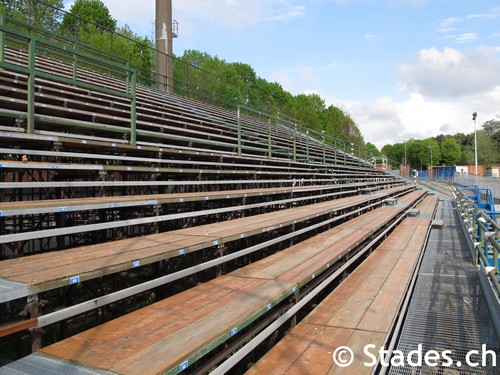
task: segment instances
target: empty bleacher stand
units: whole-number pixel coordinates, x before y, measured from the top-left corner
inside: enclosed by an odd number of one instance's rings
[[[340,139],[328,144],[324,135],[305,130],[275,115],[255,116],[256,110],[239,104],[234,110],[219,108],[136,84],[136,72],[121,58],[82,45],[2,16],[0,33],[0,334],[1,361],[13,362],[0,369],[0,374],[43,372],[58,367],[60,372],[112,373],[207,372],[308,297],[308,293],[337,273],[346,276],[353,266],[370,267],[376,254],[386,254],[390,263],[404,258],[404,249],[378,250],[363,263],[364,258],[394,230],[384,243],[395,237],[424,239],[429,218],[421,216],[435,202],[413,184],[373,168],[370,162],[344,148]],[[409,211],[419,203],[421,218],[406,218]],[[408,267],[416,261],[414,248]],[[394,312],[398,301],[387,308]]]

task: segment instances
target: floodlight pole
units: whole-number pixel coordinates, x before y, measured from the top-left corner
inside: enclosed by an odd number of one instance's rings
[[[431,169],[430,167],[431,177],[430,175],[429,180],[433,179],[433,147],[435,146],[429,146],[430,151],[431,155]]]
[[[476,124],[477,112],[475,112],[471,115],[473,116],[474,128],[474,145],[475,163],[475,174],[477,178],[478,172],[478,166],[477,147],[477,139]]]
[[[406,140],[404,140],[404,175],[407,176],[407,153],[406,144]]]

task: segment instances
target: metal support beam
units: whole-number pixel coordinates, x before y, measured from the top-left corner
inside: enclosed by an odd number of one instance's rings
[[[28,46],[28,67],[29,73],[28,72],[27,92],[27,134],[34,134],[35,120],[35,63],[36,55],[35,57],[36,50],[35,39],[30,39]]]

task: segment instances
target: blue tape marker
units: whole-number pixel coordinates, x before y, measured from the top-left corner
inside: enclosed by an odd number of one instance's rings
[[[81,277],[78,276],[70,278],[70,285],[76,284],[80,282],[80,278]]]
[[[116,204],[114,203],[110,203],[108,206],[108,208],[115,208],[116,206]]]
[[[272,309],[272,305],[270,304],[268,304],[267,307],[267,311],[271,310]]]
[[[59,207],[59,212],[67,212],[67,207]]]
[[[233,336],[237,334],[238,330],[237,326],[235,329],[234,327],[231,331],[231,336]]]
[[[179,371],[183,371],[188,368],[189,364],[189,363],[190,362],[187,361],[183,362],[181,365],[180,363],[179,370]]]
[[[133,268],[135,268],[140,267],[141,263],[140,261],[134,261],[133,264]]]
[[[179,255],[185,255],[185,251],[186,250],[183,249],[179,250]]]

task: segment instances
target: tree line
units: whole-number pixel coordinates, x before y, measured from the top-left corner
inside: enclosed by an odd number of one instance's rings
[[[294,95],[284,90],[278,82],[269,82],[258,76],[250,65],[239,62],[229,62],[207,53],[194,50],[186,50],[182,56],[174,56],[174,88],[176,93],[218,104],[233,109],[238,104],[245,104],[273,115],[285,116],[298,120],[298,125],[319,131],[354,144],[355,149],[363,148],[367,146],[358,127],[350,115],[340,108],[332,105],[327,106],[324,100],[317,94],[302,94]],[[154,86],[155,54],[153,39],[135,34],[128,25],[117,27],[117,22],[110,13],[108,8],[99,0],[75,0],[68,13],[63,11],[63,0],[9,0],[1,2],[2,12],[38,28],[42,28],[79,41],[128,59],[133,67],[137,68],[139,83]]]
[[[402,143],[390,144],[383,146],[381,152],[388,158],[390,163],[397,165],[405,163],[405,150],[406,148],[406,162],[412,169],[422,170],[431,165],[437,166],[442,165],[448,166],[459,165],[475,165],[475,160],[474,133],[465,134],[459,133],[454,135],[440,135],[422,140],[411,139]],[[494,119],[485,122],[477,132],[477,150],[478,164],[490,168],[492,165],[500,163],[500,120]]]

